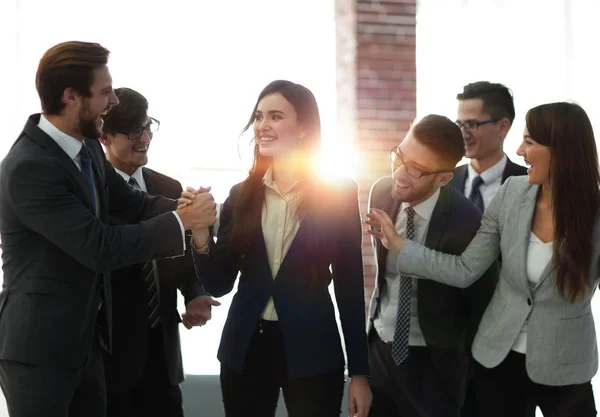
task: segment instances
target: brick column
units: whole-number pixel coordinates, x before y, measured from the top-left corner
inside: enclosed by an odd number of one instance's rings
[[[360,168],[359,181],[361,212],[366,211],[370,187],[377,178],[391,173],[387,152],[403,138],[416,114],[415,28],[416,24],[416,0],[336,0],[338,139],[354,142],[359,153]],[[363,243],[366,289],[365,295],[368,303],[372,293],[375,275],[374,261],[370,236],[365,233]]]

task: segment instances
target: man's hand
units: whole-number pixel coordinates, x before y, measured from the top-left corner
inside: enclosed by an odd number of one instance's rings
[[[220,306],[221,303],[209,296],[198,296],[191,300],[186,306],[186,312],[183,314],[182,319],[184,325],[188,330],[195,326],[201,326],[211,319],[212,310],[212,306]]]
[[[372,400],[372,394],[366,376],[353,376],[350,383],[348,396],[349,401],[348,405],[349,417],[367,417],[368,415]]]
[[[405,239],[398,235],[393,222],[387,213],[378,209],[372,208],[369,213],[366,214],[367,218],[365,223],[370,226],[366,231],[370,234],[380,239],[384,247],[393,252],[399,252],[405,242]]]
[[[186,230],[205,229],[214,224],[216,220],[216,205],[213,197],[210,191],[211,187],[201,188],[198,190],[189,189],[186,191],[182,192],[182,197],[178,200],[179,204],[177,212]],[[188,191],[193,190],[193,192]]]

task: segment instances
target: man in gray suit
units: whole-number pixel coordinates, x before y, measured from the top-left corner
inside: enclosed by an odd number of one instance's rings
[[[370,417],[445,416],[458,417],[463,403],[470,358],[470,346],[481,316],[494,289],[497,280],[496,269],[492,267],[477,284],[464,290],[430,281],[415,281],[398,275],[395,265],[396,253],[389,253],[378,239],[373,241],[377,264],[377,281],[370,308],[368,327],[370,350],[371,387],[373,395]],[[446,185],[453,176],[452,171],[464,154],[463,139],[459,128],[450,120],[444,116],[429,115],[413,126],[401,144],[391,150],[392,176],[381,178],[372,187],[368,208],[384,210],[393,220],[397,231],[432,248],[458,254],[462,252],[479,228],[481,213],[460,193]]]

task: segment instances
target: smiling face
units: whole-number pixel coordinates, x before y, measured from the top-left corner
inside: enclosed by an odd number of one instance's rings
[[[146,128],[138,138],[133,140],[128,139],[128,135],[124,133],[115,133],[103,135],[102,142],[106,149],[107,158],[114,167],[130,175],[131,175],[139,168],[148,164],[148,157],[147,155],[152,138],[152,135],[147,128]],[[152,122],[151,118],[146,116],[145,122],[141,127],[146,127]],[[137,127],[131,131],[139,129]]]
[[[255,140],[259,147],[259,151],[262,156],[277,158],[289,155],[297,146],[302,137],[303,131],[298,121],[298,116],[292,104],[285,99],[280,93],[273,93],[262,98],[259,102],[255,113],[254,128]]]
[[[503,140],[506,133],[502,128],[504,126],[498,122],[482,124],[474,129],[461,128],[465,144],[466,158],[483,159],[489,158],[495,155],[501,155],[503,152]],[[461,123],[474,122],[484,122],[493,119],[489,114],[484,111],[484,106],[483,99],[474,99],[460,100],[458,106],[457,121]]]
[[[74,98],[71,105],[72,113],[76,114],[75,119],[77,133],[89,138],[99,138],[102,134],[103,121],[102,117],[112,106],[117,105],[119,101],[112,88],[112,79],[107,66],[94,70],[94,81],[90,89],[90,96],[82,96],[78,94],[74,94]]]
[[[403,164],[396,164],[392,163],[392,176],[394,180],[394,185],[392,189],[392,197],[398,201],[405,202],[415,205],[426,200],[436,192],[438,188],[446,184],[451,180],[453,175],[451,172],[453,168],[449,163],[443,161],[438,154],[427,146],[421,143],[409,132],[398,148],[399,153],[402,154]],[[420,178],[415,178],[414,173],[420,173]],[[409,172],[414,175],[409,175]]]
[[[532,184],[541,184],[539,185],[549,184],[551,157],[552,156],[550,147],[542,145],[537,142],[530,136],[527,128],[524,128],[523,141],[518,149],[517,154],[523,158],[528,167],[528,181]]]

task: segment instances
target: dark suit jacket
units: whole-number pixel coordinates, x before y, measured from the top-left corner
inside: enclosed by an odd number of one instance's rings
[[[497,265],[493,265],[482,278],[470,287],[463,290],[429,280],[419,280],[417,288],[418,310],[419,323],[427,346],[459,353],[468,353],[479,323],[496,286],[499,272]],[[481,215],[474,205],[452,187],[446,186],[441,188],[439,198],[432,215],[424,246],[446,253],[459,254],[467,247],[479,228]],[[383,177],[373,185],[370,196],[369,207],[378,208],[387,212],[392,219],[396,218],[401,204],[391,196],[393,181],[392,177]],[[373,326],[373,322],[379,309],[380,297],[379,291],[385,283],[387,249],[381,243],[380,239],[373,239],[374,250],[376,254],[377,274],[376,286],[371,303],[368,326],[369,331]]]
[[[107,327],[105,345],[110,348],[112,314],[111,285],[108,271],[145,260],[182,255],[183,247],[180,225],[173,214],[165,212],[175,209],[176,201],[151,197],[131,189],[106,160],[98,140],[86,139],[92,161],[96,187],[99,198],[99,212],[96,216],[81,173],[74,163],[58,144],[38,127],[40,114],[30,116],[23,131],[2,163],[0,178],[0,232],[2,238],[4,281],[0,299],[0,359],[10,360],[45,366],[76,368],[83,366],[92,347],[98,313],[98,284],[103,283],[103,310]],[[143,221],[138,224],[117,227],[108,225],[109,215]]]
[[[454,176],[449,184],[462,194],[464,194],[465,187],[468,174],[468,164],[465,164],[456,168],[454,171]],[[507,162],[502,176],[502,185],[506,180],[506,179],[512,176],[527,175],[527,168],[516,164],[507,158]]]
[[[319,202],[317,210],[306,214],[274,280],[270,268],[262,232],[257,233],[249,250],[243,257],[234,256],[228,235],[231,228],[232,210],[240,184],[232,188],[229,196],[223,205],[217,242],[210,241],[210,255],[194,255],[197,271],[205,289],[212,295],[218,297],[230,292],[240,271],[238,290],[232,302],[224,329],[218,355],[222,364],[238,373],[243,372],[247,349],[267,301],[273,296],[286,351],[289,379],[318,375],[344,368],[344,358],[333,305],[327,286],[333,281],[348,357],[349,375],[368,375],[368,355],[365,329],[364,286],[361,244],[362,230],[358,204],[357,185],[352,180],[338,184],[315,183],[310,185],[311,197]]]
[[[127,390],[136,386],[144,371],[148,355],[148,316],[146,293],[142,273],[143,263],[125,267],[111,272],[113,296],[113,333],[112,354],[106,354],[104,360],[107,384],[114,390]],[[183,381],[183,371],[179,331],[180,316],[177,310],[177,289],[179,288],[184,296],[186,304],[194,298],[206,294],[197,279],[191,254],[184,257],[165,259],[157,261],[158,273],[158,286],[160,293],[161,328],[164,341],[165,360],[167,371],[168,381],[172,386]],[[182,189],[181,184],[176,180],[155,171],[144,167],[142,171],[148,194],[159,195],[174,199],[180,198]],[[113,224],[127,224],[122,219],[112,219]]]

